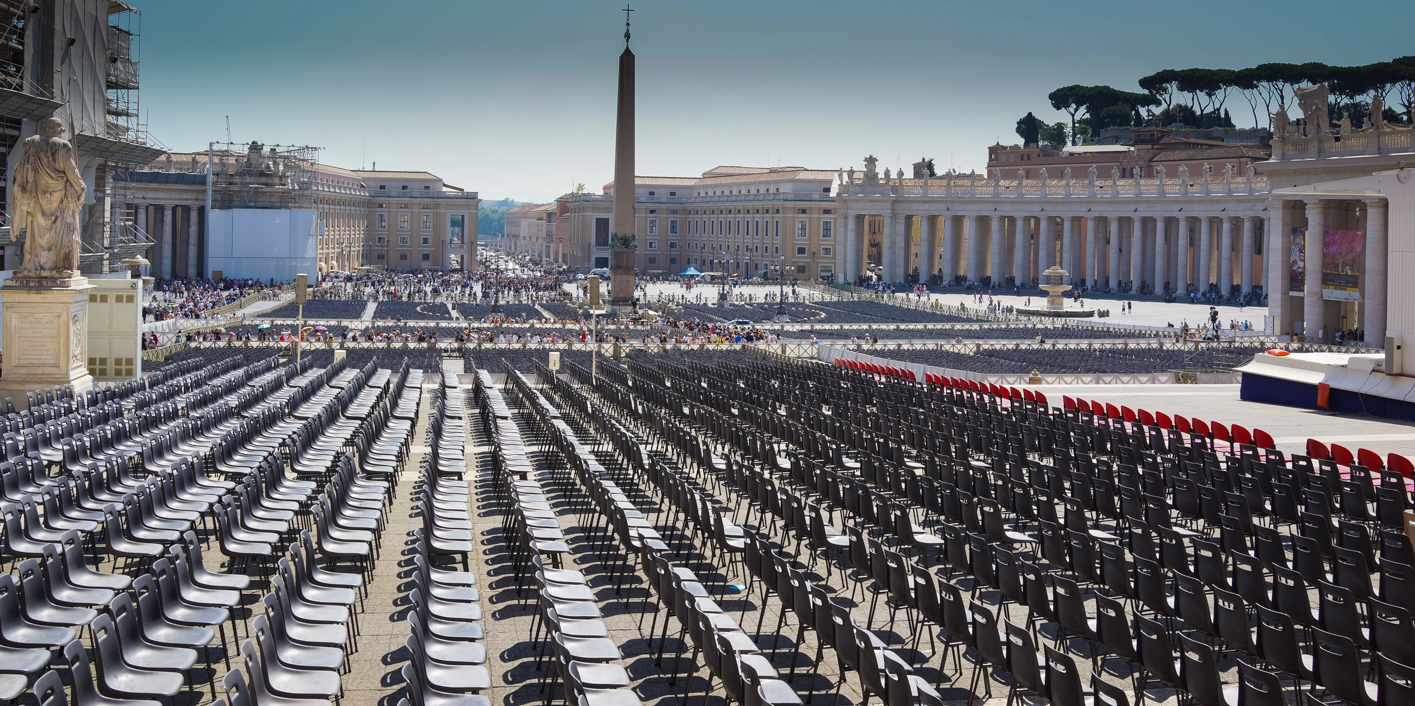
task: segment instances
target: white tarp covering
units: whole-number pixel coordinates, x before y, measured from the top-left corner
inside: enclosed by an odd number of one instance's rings
[[[315,276],[317,254],[316,211],[312,209],[231,209],[212,211],[207,244],[208,262],[205,277],[218,270],[227,278],[254,278],[262,280],[291,281],[299,272]]]

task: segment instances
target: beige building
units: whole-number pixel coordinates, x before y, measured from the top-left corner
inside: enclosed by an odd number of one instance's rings
[[[541,258],[559,260],[556,256],[555,237],[555,228],[559,206],[558,202],[549,204],[531,204],[515,207],[506,211],[504,220],[505,246],[510,251],[534,255]]]
[[[635,189],[637,268],[644,274],[676,274],[692,266],[703,272],[728,272],[748,277],[766,274],[773,277],[783,266],[788,277],[803,278],[833,277],[835,267],[837,232],[832,184],[836,172],[793,167],[770,168],[719,166],[696,177],[636,177]],[[610,221],[615,184],[606,184],[602,195],[563,196],[564,261],[583,270],[608,266]]]
[[[253,141],[244,152],[228,150],[212,151],[211,208],[313,209],[316,213],[317,271],[351,271],[363,265],[408,270],[474,269],[479,195],[448,184],[428,172],[353,170],[314,162],[310,148],[268,148]],[[206,230],[208,152],[168,154],[144,168],[115,173],[112,221],[135,224],[137,230],[148,234],[155,244],[147,254],[153,276],[161,278],[204,278],[211,274],[207,265]]]
[[[375,171],[355,171],[363,180],[368,199],[364,265],[403,270],[448,270],[475,269],[475,247],[479,199],[477,194],[446,183],[439,177],[427,172]]]

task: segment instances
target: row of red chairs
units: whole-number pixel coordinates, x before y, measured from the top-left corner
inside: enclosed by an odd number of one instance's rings
[[[1063,396],[1064,410],[1074,410],[1125,422],[1176,430],[1182,434],[1203,436],[1213,442],[1216,449],[1231,449],[1237,445],[1253,445],[1260,449],[1276,449],[1275,440],[1268,432],[1255,428],[1250,430],[1239,424],[1226,425],[1222,423],[1140,409],[1136,410],[1126,406]],[[1383,459],[1378,453],[1360,447],[1355,454],[1339,444],[1328,445],[1314,439],[1307,439],[1306,454],[1316,460],[1330,460],[1341,467],[1358,463],[1376,473],[1386,469],[1398,472],[1406,478],[1415,477],[1415,464],[1400,454],[1390,453]],[[1045,405],[1047,401],[1043,393],[990,383],[924,373],[925,383],[974,391],[1009,400],[1021,400]],[[916,381],[916,374],[909,369],[841,358],[835,358],[835,365],[881,376]]]
[[[1021,400],[1043,404],[1047,402],[1045,395],[1038,392],[990,383],[931,374],[924,372],[925,383],[974,391],[992,395],[1007,400]],[[917,377],[913,371],[909,369],[841,358],[837,358],[833,361],[837,366],[866,372],[886,377],[917,381]]]

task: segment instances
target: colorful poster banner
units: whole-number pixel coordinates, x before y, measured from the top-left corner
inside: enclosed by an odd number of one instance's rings
[[[1324,300],[1346,301],[1361,302],[1360,280],[1364,270],[1364,232],[1355,230],[1343,230],[1325,229],[1323,239],[1322,295]]]
[[[1293,227],[1291,233],[1291,244],[1289,258],[1289,294],[1305,294],[1306,250],[1306,229],[1298,227]]]

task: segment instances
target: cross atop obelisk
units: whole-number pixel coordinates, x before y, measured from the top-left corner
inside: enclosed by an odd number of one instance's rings
[[[632,10],[626,5],[625,47],[619,58],[618,89],[615,142],[613,213],[611,228],[610,268],[612,275],[610,290],[610,302],[613,307],[629,307],[633,306],[637,259],[635,199],[636,193],[635,166],[635,76],[634,55],[629,47],[629,14]]]

